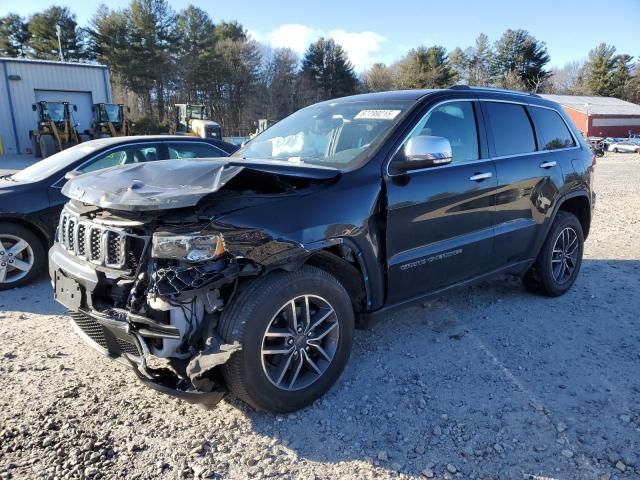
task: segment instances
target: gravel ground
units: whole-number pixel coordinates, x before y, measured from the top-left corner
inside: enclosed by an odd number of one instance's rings
[[[460,290],[416,308],[397,313],[356,336],[352,358],[341,380],[325,398],[305,410],[283,417],[256,412],[230,397],[211,411],[192,406],[141,387],[126,368],[102,358],[74,335],[61,308],[53,303],[46,279],[28,288],[0,293],[0,478],[301,478],[388,478],[623,479],[640,478],[640,218],[640,158],[636,155],[608,155],[597,163],[598,206],[581,274],[574,288],[562,298],[548,299],[527,294],[518,281],[494,282]]]

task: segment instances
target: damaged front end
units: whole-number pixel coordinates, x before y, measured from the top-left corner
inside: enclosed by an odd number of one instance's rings
[[[299,243],[284,239],[253,226],[226,223],[220,220],[226,214],[269,204],[287,197],[306,195],[328,185],[341,174],[335,169],[316,167],[295,167],[282,162],[232,162],[228,160],[185,160],[178,162],[162,161],[100,171],[74,178],[65,185],[63,193],[72,199],[62,212],[54,246],[50,249],[49,268],[57,300],[70,310],[74,326],[92,346],[132,367],[142,381],[155,389],[196,403],[216,404],[226,392],[219,368],[243,347],[238,344],[226,344],[217,334],[219,315],[232,300],[243,277],[254,277],[273,268],[284,268],[302,260],[310,253]]]
[[[182,398],[193,403],[213,405],[223,397],[226,391],[217,369],[242,347],[238,344],[225,344],[216,332],[219,313],[234,295],[239,279],[244,276],[256,276],[260,271],[260,266],[225,252],[222,245],[215,245],[210,257],[201,245],[190,246],[188,252],[197,256],[193,259],[179,257],[185,235],[179,236],[177,251],[159,247],[166,234],[154,232],[156,222],[153,215],[147,215],[144,220],[114,215],[102,209],[71,202],[62,213],[56,242],[50,253],[50,272],[58,301],[71,311],[73,326],[95,349],[130,366],[142,382],[159,391]]]

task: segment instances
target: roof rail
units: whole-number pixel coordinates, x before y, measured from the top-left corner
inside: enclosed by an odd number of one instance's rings
[[[524,92],[512,90],[493,87],[480,86],[458,85],[454,85],[448,88],[454,90],[469,90],[489,92],[502,93],[506,93],[514,95],[540,97],[538,94],[530,92]]]

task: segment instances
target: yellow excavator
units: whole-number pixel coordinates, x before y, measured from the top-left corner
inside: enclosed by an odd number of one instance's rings
[[[89,139],[87,135],[78,133],[76,129],[77,125],[72,122],[71,115],[71,107],[74,111],[78,111],[75,105],[71,106],[68,102],[62,101],[56,102],[41,101],[32,105],[32,109],[37,113],[38,119],[38,128],[33,130],[29,133],[32,144],[32,151],[35,157],[40,157],[47,158],[48,156]]]
[[[131,135],[131,130],[132,124],[125,114],[126,107],[126,113],[130,113],[130,108],[121,104],[99,103],[93,105],[92,110],[93,110],[94,118],[88,133],[93,139],[100,138],[127,136]]]

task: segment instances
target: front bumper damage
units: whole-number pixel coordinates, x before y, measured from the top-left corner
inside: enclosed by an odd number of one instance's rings
[[[155,319],[134,313],[125,308],[106,308],[97,306],[94,297],[95,290],[109,278],[112,282],[117,278],[115,272],[97,270],[94,266],[67,253],[59,244],[55,244],[49,253],[49,269],[56,294],[56,300],[69,309],[73,328],[85,342],[102,354],[129,367],[143,384],[162,393],[177,397],[187,402],[210,406],[217,404],[226,395],[226,390],[216,370],[241,348],[240,344],[225,345],[212,328],[200,332],[206,342],[186,352],[164,359],[154,355],[154,343],[156,354],[158,343],[178,345],[185,343],[184,332],[173,325],[160,322]],[[154,283],[156,289],[174,298],[198,294],[208,305],[202,305],[202,312],[215,312],[220,299],[210,298],[210,293],[218,285],[228,284],[239,273],[237,268],[227,268],[216,273],[206,272],[204,284],[187,284],[192,272],[180,270],[161,273]]]

